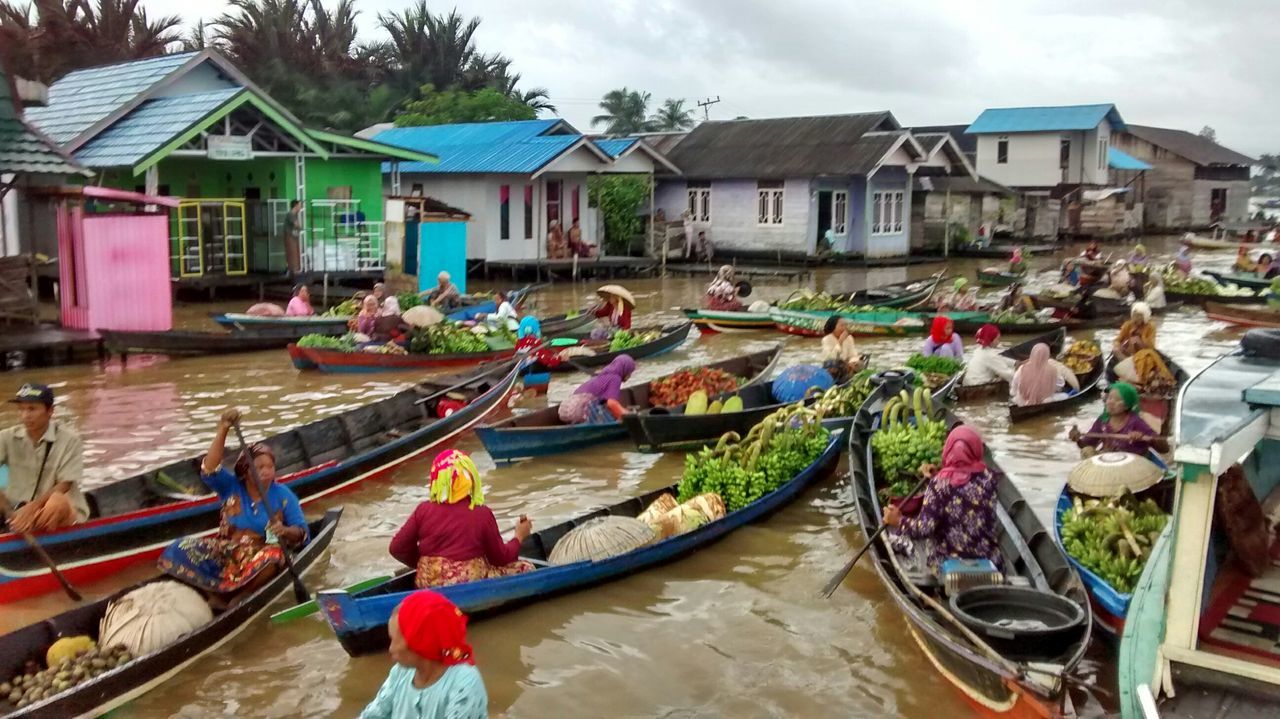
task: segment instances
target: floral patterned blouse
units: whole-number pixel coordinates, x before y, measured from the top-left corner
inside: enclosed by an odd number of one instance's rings
[[[935,571],[947,558],[990,559],[999,568],[1002,564],[998,544],[999,533],[996,513],[998,476],[989,470],[974,476],[965,484],[955,488],[947,481],[932,481],[926,488],[920,513],[910,517],[903,517],[897,530],[899,536],[919,540],[930,540],[928,564]]]

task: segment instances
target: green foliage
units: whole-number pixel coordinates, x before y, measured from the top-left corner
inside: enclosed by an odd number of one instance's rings
[[[424,304],[424,301],[418,293],[410,290],[410,291],[401,292],[396,295],[398,303],[402,313],[414,307]]]
[[[650,120],[650,124],[656,131],[680,131],[692,129],[696,123],[692,110],[685,108],[685,101],[681,99],[668,98]]]
[[[355,344],[353,336],[349,333],[340,337],[334,337],[312,333],[304,336],[298,340],[297,346],[303,348],[311,348],[351,352],[355,350]]]
[[[648,178],[628,175],[596,175],[588,179],[590,204],[599,208],[604,219],[605,231],[604,245],[609,252],[615,254],[626,254],[630,247],[631,239],[642,231],[643,223],[639,211],[649,196]]]
[[[1079,497],[1073,499],[1072,507],[1063,512],[1061,524],[1062,543],[1067,552],[1089,570],[1098,575],[1121,593],[1130,593],[1139,579],[1152,547],[1169,518],[1153,500],[1146,499],[1139,503],[1130,493],[1118,498],[1082,501]]]
[[[419,99],[406,103],[403,111],[396,116],[395,125],[402,127],[477,122],[529,120],[536,118],[536,111],[522,102],[505,95],[492,88],[484,88],[476,91],[448,90],[441,91],[429,84],[420,88]]]

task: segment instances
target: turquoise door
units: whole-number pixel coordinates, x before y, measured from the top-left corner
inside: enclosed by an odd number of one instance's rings
[[[417,256],[419,284],[420,291],[429,290],[436,285],[438,272],[447,271],[461,292],[466,292],[467,227],[466,221],[430,221],[417,224],[418,231]],[[409,231],[406,225],[406,242],[409,238]],[[408,257],[406,252],[406,268],[408,263]]]

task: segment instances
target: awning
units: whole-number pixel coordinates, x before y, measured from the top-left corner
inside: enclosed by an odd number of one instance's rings
[[[1139,171],[1152,170],[1153,166],[1138,159],[1120,150],[1113,147],[1108,147],[1108,164],[1111,169],[1120,170]]]

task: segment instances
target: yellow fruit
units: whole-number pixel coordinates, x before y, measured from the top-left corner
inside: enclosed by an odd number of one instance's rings
[[[707,413],[708,405],[708,396],[706,392],[702,390],[698,390],[689,397],[685,410],[685,415],[703,415]]]
[[[743,401],[739,395],[734,395],[724,402],[724,403],[721,413],[739,412],[744,410]]]
[[[722,412],[723,407],[723,403],[721,400],[717,399],[710,404],[707,409],[706,414],[711,415],[718,414]]]
[[[97,644],[88,636],[61,637],[51,645],[46,654],[46,666],[55,667],[64,660],[71,660],[81,653],[93,649]]]

